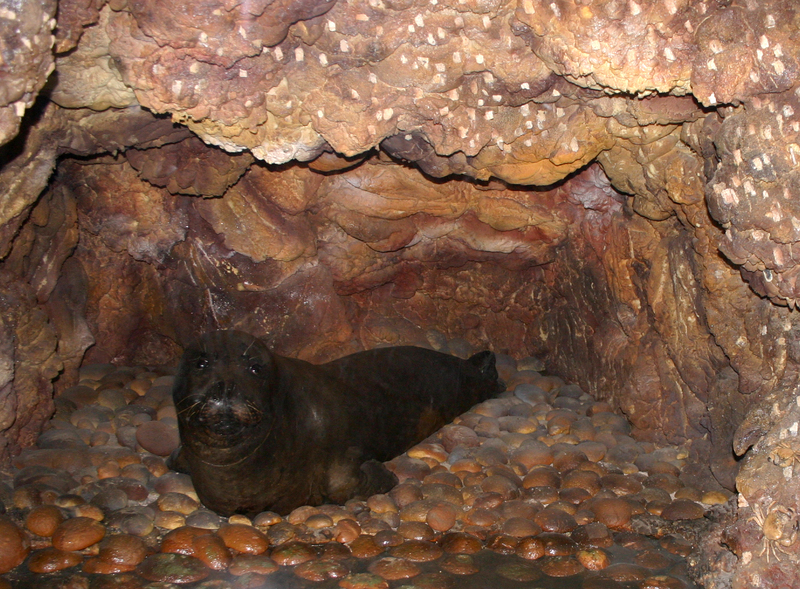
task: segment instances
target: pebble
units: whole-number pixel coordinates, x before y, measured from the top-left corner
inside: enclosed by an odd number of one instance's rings
[[[308,582],[355,589],[392,586],[422,589],[454,588],[458,577],[478,575],[483,585],[561,583],[555,579],[579,575],[584,589],[635,583],[641,589],[690,588],[689,582],[663,573],[691,551],[692,545],[680,536],[665,536],[657,542],[628,530],[636,513],[660,514],[666,521],[702,518],[705,506],[728,502],[729,494],[692,487],[680,479],[688,454],[683,448],[659,447],[632,439],[630,424],[604,401],[595,402],[578,387],[535,371],[539,361],[499,356],[498,370],[509,385],[507,393],[479,405],[387,465],[403,481],[389,492],[337,506],[300,507],[284,518],[272,512],[224,519],[202,507],[188,475],[169,471],[165,460],[179,444],[171,387],[173,377],[141,369],[100,368],[57,399],[57,415],[39,438],[39,448],[27,450],[13,461],[16,471],[6,504],[19,511],[25,533],[7,518],[0,526],[0,542],[14,541],[11,569],[23,562],[29,550],[26,533],[35,550],[25,563],[32,574],[81,567],[80,579],[92,575],[99,589],[112,589],[111,581],[139,589],[146,583],[198,583],[201,589],[239,589],[264,587],[274,573]],[[631,552],[619,557],[614,545]],[[10,557],[0,550],[0,565]],[[453,345],[465,353],[465,341]]]
[[[271,553],[271,557],[278,565],[285,566],[290,566],[300,564],[315,559],[317,555],[315,550],[307,544],[300,542],[290,542],[275,548]]]
[[[576,553],[576,557],[579,563],[586,569],[592,571],[602,570],[608,567],[611,561],[609,554],[601,548],[588,548],[580,550]]]
[[[418,566],[413,563],[401,558],[389,557],[384,557],[370,564],[368,568],[369,572],[377,575],[388,581],[394,581],[411,578],[419,574],[420,570]]]
[[[172,492],[168,492],[159,496],[157,503],[159,509],[163,511],[173,511],[184,515],[188,515],[196,511],[200,508],[200,503],[183,493]]]
[[[206,565],[209,569],[216,570],[226,570],[232,561],[231,553],[221,537],[212,533],[206,533],[193,537],[192,541],[193,555]]]
[[[199,560],[191,556],[180,554],[157,554],[147,557],[136,569],[138,574],[147,580],[156,582],[185,584],[199,581],[205,578],[210,574],[210,570]]]
[[[522,582],[532,582],[541,578],[542,574],[539,568],[525,562],[509,562],[501,565],[496,568],[496,573],[500,576],[513,581]]]
[[[443,555],[443,550],[437,544],[424,540],[410,540],[397,545],[388,552],[393,556],[406,559],[413,562],[428,562],[436,559]]]
[[[556,556],[547,560],[542,566],[542,572],[551,577],[566,577],[575,575],[584,571],[584,568],[578,560],[572,556]]]
[[[96,520],[86,517],[78,517],[64,521],[55,530],[52,537],[52,546],[60,550],[71,551],[82,550],[99,542],[105,536],[106,530],[104,526]]]
[[[591,501],[590,507],[597,520],[611,529],[619,530],[627,528],[632,515],[632,510],[630,504],[622,498],[613,497],[607,498],[596,498]]]
[[[694,501],[687,499],[677,499],[665,507],[661,514],[662,519],[669,521],[684,520],[691,520],[703,518],[704,512],[702,506]]]
[[[180,445],[180,441],[177,428],[160,421],[150,421],[142,424],[136,431],[136,440],[144,449],[153,454],[164,457],[169,455]]]
[[[346,577],[350,571],[346,565],[340,562],[329,560],[317,560],[303,563],[294,568],[294,574],[303,579],[316,582],[321,582],[330,579],[338,579]]]
[[[100,545],[98,557],[102,560],[111,563],[134,566],[140,564],[148,554],[147,546],[141,538],[127,534],[119,534],[105,537]]]
[[[5,516],[0,516],[0,574],[5,573],[22,563],[30,550],[29,546],[24,534],[15,523]]]
[[[34,534],[44,537],[52,537],[58,527],[64,520],[64,516],[59,508],[53,505],[42,505],[32,509],[27,516],[25,522],[25,527]]]
[[[359,573],[354,575],[350,575],[339,581],[338,586],[344,589],[388,589],[389,585],[386,580],[379,576],[371,573]]]
[[[218,515],[211,511],[204,509],[198,509],[186,517],[186,524],[192,526],[210,530],[215,530],[219,528],[222,523],[222,519]]]
[[[279,570],[279,567],[272,559],[265,555],[241,554],[234,557],[229,565],[228,570],[230,574],[238,576],[250,573],[254,573],[262,575],[269,575]]]
[[[269,545],[269,541],[264,534],[254,527],[242,524],[225,524],[216,531],[227,547],[242,553],[258,555],[266,551]]]
[[[51,547],[47,547],[32,554],[27,564],[29,570],[34,573],[51,573],[79,565],[83,560],[82,555],[76,552],[64,551]]]

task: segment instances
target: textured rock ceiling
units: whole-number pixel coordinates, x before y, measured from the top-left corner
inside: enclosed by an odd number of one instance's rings
[[[393,0],[158,1],[154,0],[4,0],[0,2],[0,321],[0,424],[5,458],[31,442],[53,409],[52,391],[71,385],[81,361],[173,363],[183,343],[205,328],[235,326],[263,334],[282,352],[319,360],[383,342],[428,341],[441,333],[518,355],[538,354],[556,371],[624,410],[643,438],[687,443],[712,471],[695,475],[741,491],[743,512],[725,541],[740,560],[735,584],[780,586],[791,575],[781,562],[764,565],[748,504],[800,509],[793,460],[774,460],[774,449],[797,436],[798,278],[800,125],[798,5],[791,2]]]

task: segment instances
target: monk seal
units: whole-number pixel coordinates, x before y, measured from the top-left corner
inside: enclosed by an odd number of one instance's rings
[[[201,503],[223,516],[239,513],[251,516],[268,509],[284,515],[299,506],[337,503],[390,490],[399,480],[381,463],[397,456],[479,402],[505,390],[496,371],[494,354],[487,350],[465,360],[439,352],[412,346],[387,347],[360,352],[320,365],[271,353],[263,340],[236,330],[211,331],[184,351],[174,383],[173,394],[182,445],[172,464],[189,473]]]

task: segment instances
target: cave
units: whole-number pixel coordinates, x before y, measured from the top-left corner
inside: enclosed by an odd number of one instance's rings
[[[46,487],[49,469],[62,468],[53,441],[51,463],[25,461],[57,418],[71,413],[84,381],[123,367],[146,367],[151,379],[170,378],[185,346],[210,329],[238,329],[259,336],[278,354],[319,363],[378,346],[409,344],[448,350],[456,356],[483,349],[580,390],[629,421],[631,438],[649,447],[681,447],[687,456],[682,483],[730,498],[708,516],[690,557],[692,583],[712,589],[797,586],[800,557],[800,441],[798,264],[792,255],[800,230],[791,195],[800,185],[800,56],[798,6],[774,0],[555,1],[389,0],[160,1],[156,0],[0,2],[0,285],[0,460],[11,479],[20,468]],[[0,542],[24,543],[26,552],[50,549],[15,520],[39,504],[3,478]],[[14,586],[23,559],[7,565],[0,586]],[[89,577],[76,572],[74,586],[89,587]]]

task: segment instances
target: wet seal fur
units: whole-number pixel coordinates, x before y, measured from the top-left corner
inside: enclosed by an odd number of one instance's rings
[[[502,392],[492,351],[481,352],[466,360],[423,348],[406,346],[372,349],[320,365],[273,354],[262,340],[237,330],[211,332],[186,349],[181,360],[173,390],[182,447],[172,462],[178,470],[188,471],[202,504],[222,515],[255,514],[268,509],[284,515],[302,504],[343,503],[349,499],[388,491],[399,481],[382,463],[405,451],[477,403]]]

